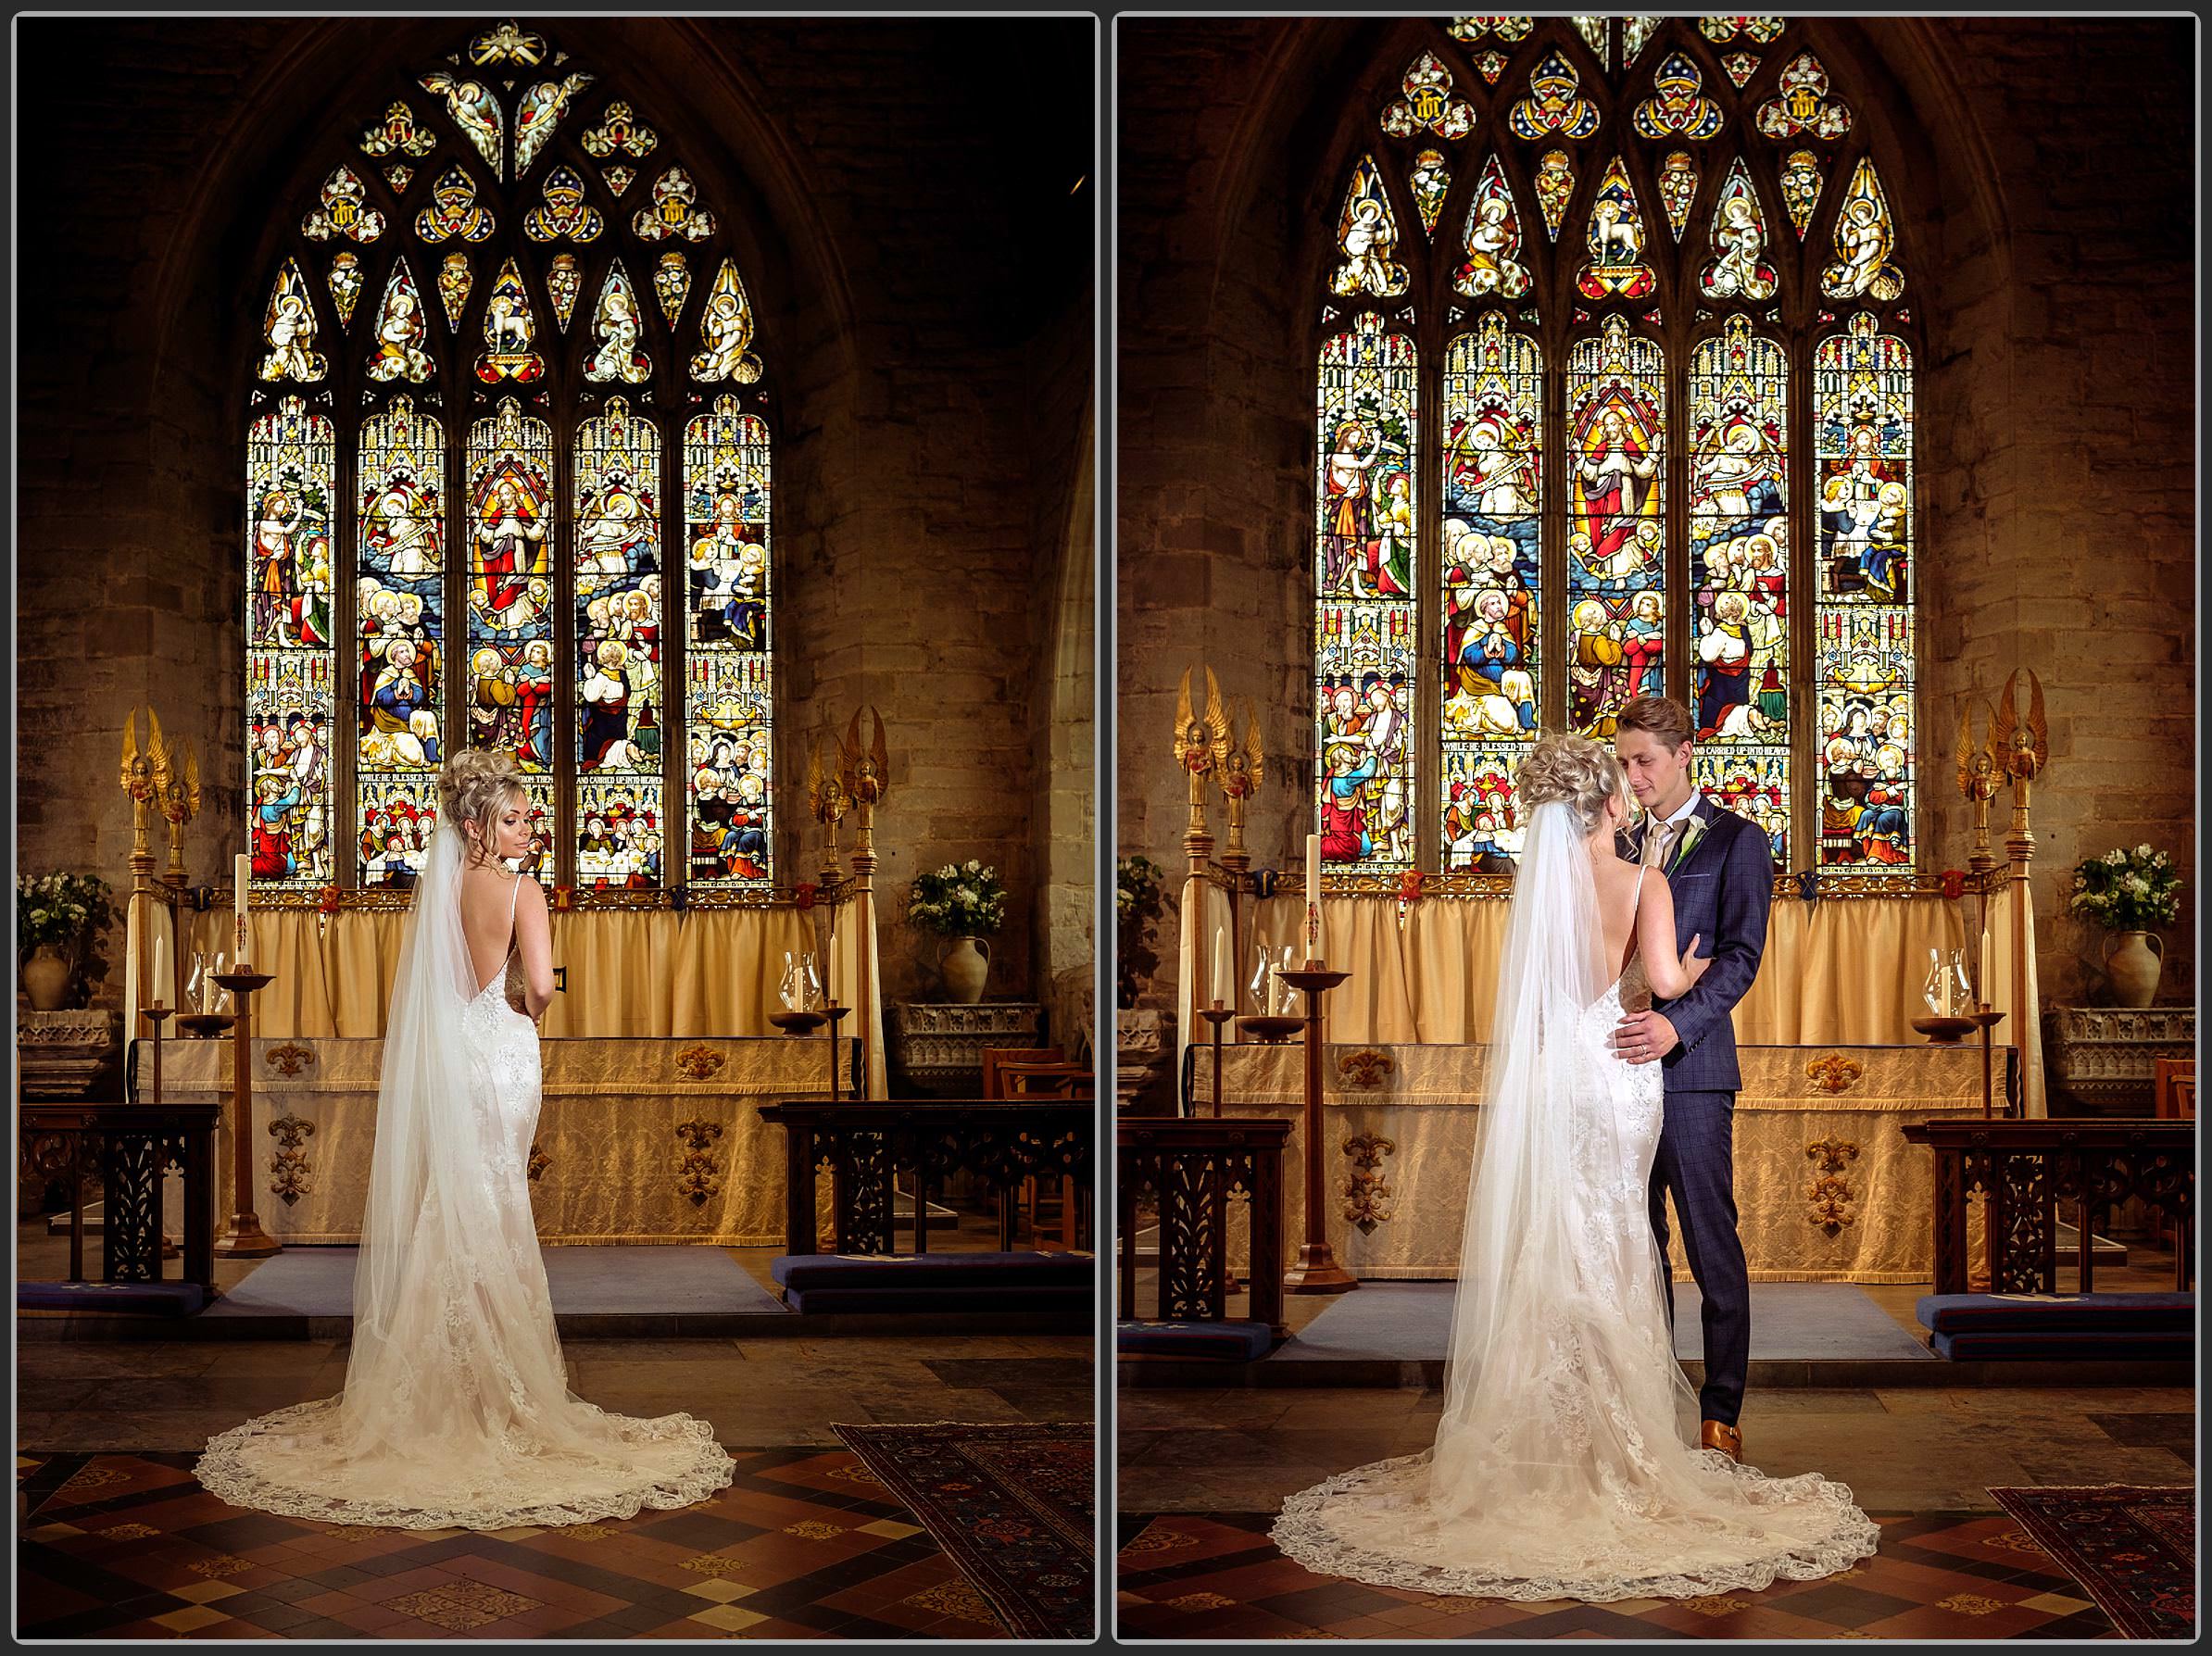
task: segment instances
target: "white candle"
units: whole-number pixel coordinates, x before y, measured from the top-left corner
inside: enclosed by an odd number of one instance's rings
[[[169,1004],[166,990],[166,960],[165,939],[157,935],[154,943],[152,986],[151,992],[154,1005],[158,1006]]]
[[[1229,948],[1227,930],[1224,927],[1216,929],[1213,968],[1211,998],[1216,1004],[1225,1003],[1229,997],[1230,979]]]
[[[839,994],[837,973],[837,936],[833,914],[828,935],[826,995],[833,1005],[837,1002]]]
[[[136,1013],[140,1004],[138,970],[139,949],[139,904],[133,896],[128,902],[126,913],[125,995],[134,1035]]]
[[[1994,1007],[1993,986],[1991,977],[1991,942],[1990,932],[1985,924],[1981,935],[1979,947],[1979,972],[1978,982],[1979,999],[1984,1007]]]
[[[234,859],[234,944],[233,971],[243,973],[247,971],[250,953],[248,931],[247,904],[250,881],[250,859],[245,853],[239,853]]]
[[[1321,903],[1322,899],[1320,838],[1317,834],[1310,834],[1306,840],[1307,884],[1313,935],[1307,939],[1309,955],[1319,957],[1322,953]]]

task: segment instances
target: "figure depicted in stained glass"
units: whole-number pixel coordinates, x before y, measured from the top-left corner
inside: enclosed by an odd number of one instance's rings
[[[1588,536],[1593,559],[1606,559],[1634,538],[1640,522],[1656,516],[1659,453],[1633,399],[1624,397],[1596,405],[1586,428],[1577,436],[1575,464],[1578,528]]]
[[[438,646],[421,596],[402,592],[380,592],[364,623],[360,643],[364,697],[361,709],[359,763],[364,771],[435,768],[440,762],[439,718],[442,692],[438,671]]]
[[[1653,94],[1639,105],[1632,120],[1635,130],[1642,137],[1656,141],[1674,135],[1693,141],[1708,140],[1720,131],[1724,118],[1718,104],[1703,93],[1701,74],[1694,62],[1678,51],[1666,56],[1655,74]]]
[[[1537,568],[1532,538],[1524,551],[1524,541],[1468,525],[1457,517],[1445,520],[1444,532],[1447,547],[1445,572],[1444,660],[1456,670],[1471,637],[1489,625],[1482,600],[1493,596],[1504,600],[1500,621],[1523,662],[1533,666],[1538,646],[1535,593]]]
[[[538,82],[526,90],[521,100],[516,119],[515,135],[516,178],[520,178],[550,138],[569,102],[595,78],[585,73],[572,73],[558,82]]]
[[[445,97],[448,114],[468,137],[493,171],[494,178],[503,177],[503,114],[496,97],[483,82],[471,79],[462,79],[441,69],[421,76],[420,84],[432,93]]]
[[[760,358],[750,351],[755,324],[749,302],[733,259],[725,259],[708,297],[700,324],[702,350],[690,358],[691,376],[699,383],[709,383],[726,379],[744,385],[757,382],[762,370]]]
[[[544,374],[544,359],[532,349],[534,328],[528,294],[514,258],[508,258],[488,297],[484,324],[484,337],[489,349],[476,359],[475,371],[479,381],[494,384],[506,378],[527,384]]]
[[[321,188],[318,206],[302,220],[302,234],[318,243],[342,235],[364,245],[378,240],[386,226],[382,212],[366,206],[363,182],[349,167],[339,165]]]
[[[565,238],[583,245],[596,239],[605,228],[605,219],[586,202],[584,180],[567,166],[558,166],[548,174],[541,191],[543,200],[523,217],[523,231],[533,241],[548,242]]]
[[[1810,149],[1800,149],[1791,153],[1783,163],[1779,175],[1780,185],[1791,220],[1799,237],[1804,238],[1823,188],[1824,176],[1821,159]]]
[[[1569,719],[1574,730],[1599,739],[1609,739],[1615,733],[1615,711],[1629,697],[1624,622],[1612,614],[1606,602],[1589,597],[1574,605],[1570,616],[1572,655],[1568,665]]]
[[[1397,227],[1379,169],[1372,157],[1362,157],[1349,188],[1339,226],[1338,242],[1345,259],[1330,276],[1331,292],[1346,296],[1365,294],[1377,297],[1392,297],[1405,293],[1409,279],[1405,267],[1392,262],[1399,238]]]
[[[1515,870],[1523,834],[1514,786],[1514,761],[1512,748],[1479,748],[1451,752],[1446,755],[1447,803],[1442,824],[1445,865],[1449,872],[1510,876]]]
[[[1555,47],[1545,52],[1531,74],[1529,94],[1513,104],[1507,119],[1512,132],[1526,140],[1536,140],[1555,134],[1567,139],[1585,139],[1596,132],[1602,119],[1596,106],[1579,93],[1578,74]]]
[[[366,370],[370,378],[383,383],[401,378],[420,383],[433,379],[435,369],[422,347],[426,328],[417,290],[403,257],[396,262],[384,294],[376,326],[375,347]]]
[[[1779,78],[1778,95],[1761,107],[1755,119],[1759,131],[1771,139],[1785,141],[1803,134],[1829,141],[1845,135],[1851,129],[1853,114],[1840,100],[1830,96],[1829,74],[1811,51],[1803,52],[1784,69]]]
[[[329,276],[329,285],[334,307],[342,328],[347,327],[363,286],[358,256],[348,250],[334,254]]]
[[[418,214],[414,224],[418,237],[434,245],[454,237],[471,244],[482,243],[496,232],[496,216],[477,200],[477,186],[465,169],[457,164],[446,169],[432,187],[432,203]]]
[[[255,639],[281,646],[289,642],[281,635],[282,621],[297,588],[295,571],[298,533],[306,520],[306,503],[296,492],[279,487],[270,489],[262,496],[254,544],[255,566],[255,603],[252,632]]]
[[[1639,204],[1621,158],[1616,157],[1602,177],[1586,233],[1591,261],[1577,275],[1577,289],[1591,300],[1615,296],[1631,299],[1642,298],[1656,289],[1656,272],[1644,260],[1645,233]]]
[[[547,270],[547,278],[548,292],[552,299],[558,326],[565,333],[581,287],[580,273],[574,254],[564,252],[554,257]]]
[[[478,502],[475,537],[478,547],[476,566],[483,585],[483,606],[493,617],[500,618],[523,594],[523,576],[546,571],[545,539],[547,525],[541,506],[530,499],[522,484],[512,475],[500,475],[491,485],[487,497]],[[494,624],[505,626],[512,623],[498,618]]]
[[[589,657],[595,670],[587,672],[581,687],[583,716],[579,730],[579,763],[583,770],[596,770],[603,764],[624,769],[634,762],[630,750],[630,654],[627,645],[610,636],[599,642]]]
[[[1552,149],[1540,158],[1535,181],[1535,188],[1549,239],[1556,241],[1574,192],[1576,181],[1569,158],[1564,150]]]
[[[697,187],[682,167],[670,167],[653,185],[651,206],[640,209],[633,219],[633,231],[638,237],[650,243],[680,235],[697,242],[711,235],[717,227],[714,214],[697,205]]]
[[[1870,157],[1861,157],[1837,220],[1835,236],[1837,261],[1823,268],[1821,291],[1830,298],[1848,299],[1866,294],[1883,303],[1896,299],[1904,290],[1904,273],[1892,258],[1894,234],[1887,202]]]
[[[1700,180],[1698,171],[1690,155],[1683,150],[1674,150],[1665,157],[1658,176],[1657,188],[1671,232],[1678,243],[1683,238]]]
[[[1718,301],[1735,298],[1761,301],[1774,296],[1778,280],[1774,267],[1765,258],[1766,232],[1756,194],[1741,157],[1733,162],[1716,206],[1712,238],[1716,255],[1701,271],[1701,288],[1707,300]]]
[[[264,383],[291,379],[307,384],[321,381],[327,372],[327,358],[314,351],[316,322],[305,281],[295,261],[287,259],[279,273],[265,320],[264,333],[270,349],[258,365],[258,375]]]
[[[1536,727],[1535,684],[1530,671],[1531,652],[1508,625],[1513,602],[1505,592],[1492,586],[1476,594],[1456,661],[1458,671],[1457,695],[1448,698],[1445,713],[1447,732],[1456,737],[1533,732]]]
[[[439,509],[435,483],[426,487],[404,471],[396,471],[380,483],[371,484],[363,512],[361,544],[364,565],[386,576],[402,581],[416,581],[440,573],[444,565]]]
[[[584,378],[596,383],[621,382],[641,384],[650,378],[650,362],[639,345],[641,326],[635,296],[619,258],[610,267],[603,287],[594,322],[597,346],[584,361]]]
[[[690,554],[692,608],[699,643],[734,645],[742,649],[761,649],[765,642],[765,596],[768,568],[766,550],[748,531],[742,496],[732,491],[716,496],[711,520],[694,540]]]
[[[1448,68],[1431,52],[1423,52],[1407,69],[1401,81],[1402,99],[1388,106],[1380,119],[1381,131],[1395,137],[1410,138],[1417,132],[1427,132],[1448,141],[1456,141],[1471,131],[1475,121],[1474,107],[1464,99],[1452,96],[1452,80]]]
[[[1530,275],[1520,260],[1521,231],[1512,194],[1495,155],[1488,159],[1477,181],[1464,232],[1466,259],[1454,273],[1453,289],[1466,296],[1477,299],[1496,295],[1507,298],[1520,298],[1529,290]]]
[[[1445,156],[1436,149],[1424,149],[1416,157],[1409,174],[1409,182],[1425,234],[1432,237],[1452,182],[1452,173]]]

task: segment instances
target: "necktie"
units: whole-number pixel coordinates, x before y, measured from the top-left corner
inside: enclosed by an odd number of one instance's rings
[[[1665,867],[1665,859],[1673,840],[1675,829],[1673,823],[1668,822],[1653,822],[1646,836],[1644,862],[1646,866]]]

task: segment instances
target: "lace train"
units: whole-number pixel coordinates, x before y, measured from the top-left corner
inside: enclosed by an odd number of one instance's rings
[[[1283,1553],[1315,1573],[1434,1593],[1515,1600],[1608,1602],[1635,1598],[1694,1598],[1832,1575],[1878,1550],[1879,1527],[1854,1505],[1851,1489],[1815,1474],[1773,1480],[1715,1451],[1698,1449],[1703,1471],[1740,1487],[1729,1491],[1741,1513],[1640,1512],[1627,1491],[1616,1492],[1615,1523],[1591,1527],[1587,1517],[1548,1524],[1541,1509],[1523,1508],[1508,1521],[1422,1524],[1432,1450],[1344,1472],[1288,1499],[1270,1536]],[[1344,1529],[1364,1520],[1376,1531],[1372,1545],[1351,1539]],[[1706,1550],[1734,1554],[1689,1564],[1685,1558]]]
[[[418,1456],[395,1460],[378,1479],[398,1481],[408,1496],[333,1492],[347,1480],[343,1460],[343,1395],[306,1402],[258,1417],[210,1439],[195,1471],[201,1486],[233,1506],[328,1522],[408,1529],[551,1527],[635,1516],[643,1509],[677,1509],[703,1500],[732,1483],[735,1466],[708,1423],[681,1412],[651,1420],[614,1415],[576,1399],[572,1405],[596,1418],[610,1449],[623,1449],[627,1462],[563,1454],[509,1438],[485,1466],[459,1472],[426,1443]]]

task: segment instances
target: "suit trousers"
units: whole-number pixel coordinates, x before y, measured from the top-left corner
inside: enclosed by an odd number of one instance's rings
[[[1666,1201],[1671,1192],[1688,1260],[1703,1298],[1703,1348],[1706,1376],[1700,1394],[1702,1417],[1732,1425],[1738,1421],[1748,1374],[1750,1316],[1748,1267],[1740,1236],[1732,1175],[1733,1092],[1668,1090],[1664,1096],[1664,1120],[1649,1186],[1650,1212],[1667,1290],[1669,1326],[1673,1326],[1674,1297],[1671,1272],[1665,1266],[1669,1238]]]

